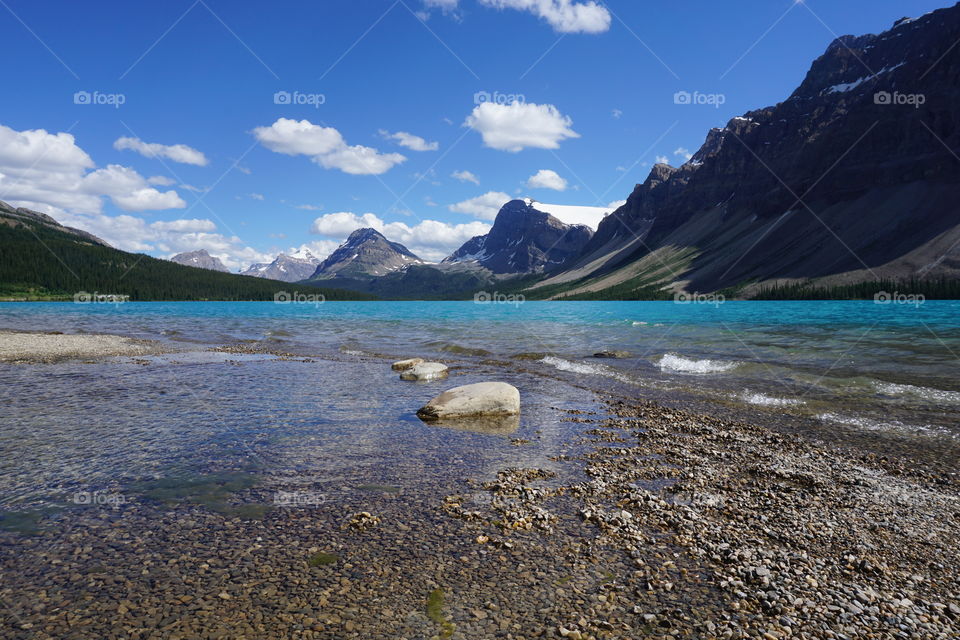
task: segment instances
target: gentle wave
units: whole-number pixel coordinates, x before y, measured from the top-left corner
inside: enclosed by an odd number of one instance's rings
[[[834,413],[825,413],[817,416],[819,420],[858,428],[870,431],[888,431],[917,434],[922,433],[943,435],[944,434],[953,435],[941,428],[925,425],[910,425],[896,420],[884,422],[857,416],[845,416]]]
[[[780,398],[766,395],[762,393],[754,392],[745,392],[738,397],[743,401],[755,405],[777,407],[794,406],[804,404],[803,400],[788,398]]]
[[[553,356],[546,356],[539,362],[552,366],[558,370],[588,375],[596,375],[610,377],[625,382],[631,382],[628,378],[607,367],[601,365],[576,362]]]
[[[658,362],[661,371],[668,371],[682,373],[704,374],[717,373],[723,373],[731,371],[739,366],[740,362],[731,362],[711,360],[707,359],[699,360],[687,358],[674,354],[665,354]]]
[[[923,400],[937,402],[941,402],[955,404],[960,404],[960,392],[954,392],[934,388],[892,383],[876,382],[874,385],[879,393],[890,395],[906,396],[914,396]]]

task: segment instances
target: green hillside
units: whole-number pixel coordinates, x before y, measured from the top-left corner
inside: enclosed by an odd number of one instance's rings
[[[131,301],[195,300],[250,301],[274,300],[279,292],[297,292],[307,295],[323,295],[328,300],[365,300],[375,298],[367,294],[300,284],[293,284],[194,268],[140,254],[133,254],[88,242],[77,236],[43,224],[0,217],[0,299],[71,299],[80,292],[128,296]]]

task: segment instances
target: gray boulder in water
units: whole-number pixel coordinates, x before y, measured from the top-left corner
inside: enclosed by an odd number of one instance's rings
[[[392,365],[392,369],[398,371],[405,371],[411,369],[416,366],[424,362],[423,358],[412,358],[394,362]]]
[[[422,381],[428,381],[446,378],[448,374],[448,367],[444,364],[432,362],[422,362],[406,370],[401,372],[400,377],[403,380]]]
[[[518,390],[511,385],[501,382],[484,382],[449,389],[431,400],[416,413],[424,421],[434,421],[482,416],[508,416],[520,414],[520,395]]]

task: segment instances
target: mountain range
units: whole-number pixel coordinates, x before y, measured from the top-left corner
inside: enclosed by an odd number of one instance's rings
[[[16,300],[70,300],[89,302],[92,294],[129,296],[129,300],[277,300],[280,293],[290,289],[288,283],[244,276],[177,264],[171,261],[119,250],[87,232],[61,225],[48,215],[0,202],[0,298]],[[298,291],[331,300],[370,299],[365,294],[299,284]]]
[[[711,130],[699,151],[682,167],[656,165],[645,182],[637,185],[625,204],[605,219],[579,256],[560,273],[537,284],[534,290],[579,294],[658,287],[706,292],[729,288],[748,296],[779,285],[830,286],[885,280],[956,278],[960,273],[960,213],[956,205],[960,191],[960,111],[958,104],[960,61],[960,5],[915,18],[899,20],[890,31],[875,35],[839,37],[813,65],[798,89],[784,102],[735,117],[724,128]]]
[[[763,296],[779,288],[826,289],[870,282],[956,280],[960,274],[960,158],[955,151],[960,145],[960,47],[960,5],[901,21],[880,35],[840,36],[813,64],[800,86],[784,102],[743,114],[708,132],[702,147],[680,168],[658,163],[616,211],[601,220],[594,234],[588,227],[565,225],[529,200],[513,200],[501,209],[489,234],[471,239],[430,272],[435,279],[445,278],[444,266],[474,267],[485,286],[515,275],[529,297],[657,297],[679,292],[725,292],[744,297]]]
[[[624,204],[608,215],[592,210],[596,227],[561,222],[563,208],[515,199],[501,208],[489,233],[471,239],[439,263],[428,263],[375,229],[358,229],[322,262],[307,251],[279,255],[272,263],[253,265],[242,274],[281,281],[334,287],[386,298],[463,298],[490,287],[521,292],[529,298],[661,298],[684,292],[718,292],[746,298],[825,291],[884,282],[960,282],[960,69],[960,9],[959,5],[912,19],[901,19],[883,34],[838,37],[812,65],[801,84],[782,102],[734,117],[723,127],[710,130],[699,150],[682,167],[655,164],[644,182],[636,185]],[[89,233],[64,227],[48,216],[0,203],[0,220],[8,229],[43,230],[84,246],[107,250],[108,245]],[[226,271],[221,261],[202,250],[174,256],[173,262],[209,270]]]
[[[253,264],[247,269],[241,272],[242,275],[264,278],[287,282],[296,282],[308,279],[313,275],[320,262],[309,250],[303,249],[288,255],[283,253],[279,254],[272,262],[268,263]]]

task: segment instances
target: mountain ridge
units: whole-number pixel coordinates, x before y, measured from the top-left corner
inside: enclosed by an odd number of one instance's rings
[[[411,264],[424,264],[422,260],[403,245],[389,240],[380,232],[371,228],[362,228],[353,231],[341,245],[317,266],[314,273],[307,279],[311,281],[336,277],[347,278],[369,278],[386,275]]]
[[[561,267],[565,261],[578,254],[593,235],[593,231],[585,225],[567,225],[554,216],[535,207],[535,201],[528,199],[517,199],[504,204],[498,212],[491,230],[485,235],[473,237],[441,263],[475,263],[497,274],[527,274],[554,270]]]
[[[272,261],[268,263],[256,263],[251,265],[239,274],[250,276],[270,279],[287,282],[296,282],[308,279],[313,275],[321,261],[308,250],[303,249],[291,254],[281,253]]]
[[[826,280],[824,284],[911,277],[959,276],[957,259],[945,255],[960,235],[960,221],[953,204],[959,197],[960,162],[956,160],[960,114],[957,109],[959,60],[954,44],[960,37],[960,5],[898,23],[883,34],[839,37],[814,61],[800,86],[783,102],[732,118],[723,129],[712,129],[693,158],[679,168],[656,164],[647,179],[635,188],[624,205],[605,218],[581,254],[565,270],[534,287],[566,288],[568,293],[597,292],[635,280],[638,290],[650,286],[693,291],[713,291],[733,287],[755,293],[768,284]]]
[[[15,300],[68,300],[91,301],[91,294],[127,296],[130,301],[157,300],[244,300],[275,301],[280,293],[290,290],[288,283],[249,277],[180,265],[170,261],[142,254],[129,253],[89,239],[89,234],[64,227],[48,216],[11,215],[0,209],[0,297]],[[309,292],[331,300],[367,300],[373,297],[357,292],[303,285]]]

